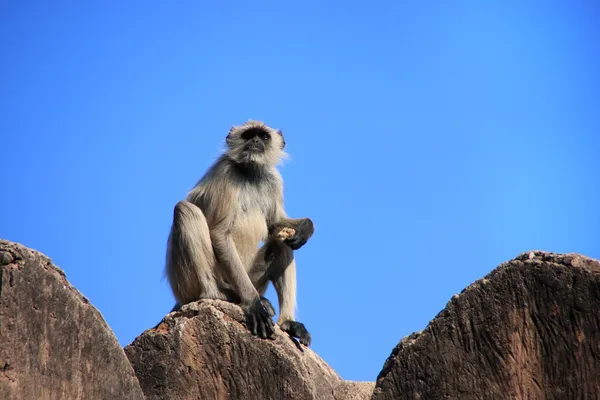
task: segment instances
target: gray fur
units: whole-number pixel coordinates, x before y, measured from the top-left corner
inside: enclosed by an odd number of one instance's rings
[[[283,206],[283,182],[276,166],[285,155],[283,151],[285,144],[282,133],[273,129],[258,121],[250,121],[242,125],[232,128],[226,138],[227,151],[219,157],[189,193],[186,199],[175,206],[173,223],[167,244],[166,274],[177,302],[182,305],[201,298],[232,299],[232,292],[243,307],[247,307],[265,293],[269,282],[273,282],[277,292],[280,308],[278,323],[294,319],[296,300],[296,270],[292,249],[279,240],[269,229],[274,226],[294,226],[303,219],[288,219]],[[270,139],[261,153],[245,151],[246,141],[241,137],[246,131],[258,128],[269,134]],[[269,259],[265,261],[265,254],[269,254]],[[265,243],[259,250],[260,242]]]

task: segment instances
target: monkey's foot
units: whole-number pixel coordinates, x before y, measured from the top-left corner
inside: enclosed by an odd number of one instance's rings
[[[311,342],[311,336],[305,327],[304,324],[296,321],[287,320],[280,324],[280,329],[287,333],[291,336],[299,339],[300,343],[306,346],[310,346]]]

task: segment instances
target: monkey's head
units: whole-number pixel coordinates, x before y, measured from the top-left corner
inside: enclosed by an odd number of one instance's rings
[[[251,163],[270,166],[275,165],[286,155],[284,151],[285,143],[282,132],[274,129],[259,121],[249,121],[241,125],[232,127],[227,136],[226,141],[228,148],[228,154],[230,158],[239,163]]]

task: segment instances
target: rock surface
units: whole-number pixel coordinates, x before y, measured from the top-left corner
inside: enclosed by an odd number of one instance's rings
[[[355,400],[370,399],[373,392],[375,386],[375,382],[364,382],[348,381],[344,381],[336,387],[333,394],[333,399],[338,400]]]
[[[377,380],[372,399],[573,399],[598,398],[600,391],[600,262],[579,255],[530,252],[500,266],[484,278],[467,287],[460,295],[454,296],[447,306],[422,332],[413,334],[401,341],[392,352]]]
[[[64,273],[42,254],[15,243],[0,240],[0,400],[33,399],[241,399],[347,400],[382,399],[496,399],[519,398],[536,399],[599,398],[600,387],[600,262],[580,255],[537,252],[526,253],[502,265],[452,298],[425,330],[402,339],[385,363],[376,383],[344,381],[314,352],[294,341],[276,326],[274,340],[264,340],[251,336],[244,325],[241,309],[236,305],[216,300],[201,300],[169,314],[155,327],[146,331],[123,351],[99,312],[66,279]]]
[[[370,398],[374,383],[345,382],[313,351],[296,343],[276,326],[274,340],[265,340],[252,336],[242,323],[243,317],[241,310],[238,306],[218,300],[203,300],[183,306],[179,311],[168,314],[156,327],[146,331],[125,349],[147,399],[240,399],[292,399],[296,400],[313,399],[357,400]]]
[[[25,399],[29,400],[62,399],[144,399],[143,394],[132,369],[121,347],[100,313],[89,303],[87,299],[67,282],[64,272],[53,265],[50,259],[38,252],[12,242],[0,240],[0,399],[7,400]]]

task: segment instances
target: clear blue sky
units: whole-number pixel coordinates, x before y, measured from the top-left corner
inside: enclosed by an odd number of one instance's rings
[[[66,271],[68,279],[98,307],[124,346],[159,321],[174,305],[170,289],[162,277],[165,246],[173,209],[216,157],[230,126],[254,117],[284,131],[292,158],[282,166],[288,213],[294,217],[311,216],[317,232],[298,254],[299,318],[313,334],[313,348],[346,379],[373,380],[399,339],[424,327],[456,293],[504,261],[530,249],[581,253],[600,259],[600,156],[600,8],[592,1],[476,1],[298,2],[157,2],[3,1],[0,5],[0,118],[1,148],[0,237],[19,242],[44,252]]]

